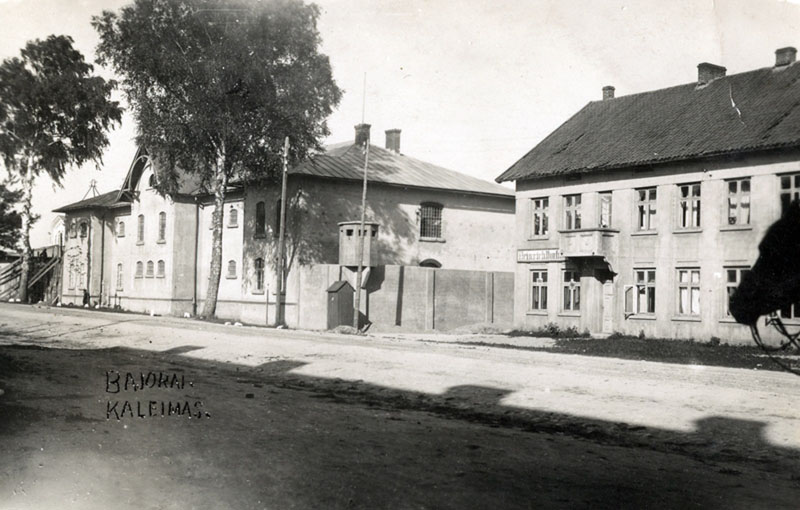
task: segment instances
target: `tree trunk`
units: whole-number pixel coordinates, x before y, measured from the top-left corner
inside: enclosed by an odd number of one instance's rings
[[[227,184],[227,174],[224,157],[220,157],[217,162],[215,171],[214,210],[212,216],[212,253],[210,270],[205,302],[202,316],[209,318],[215,316],[221,272],[222,262],[223,210]]]
[[[30,273],[31,259],[30,232],[32,221],[32,199],[33,177],[32,164],[29,159],[26,164],[23,186],[23,195],[21,216],[22,222],[21,238],[20,240],[22,255],[21,271],[19,281],[18,295],[17,296],[20,302],[27,303],[28,299],[28,284]]]

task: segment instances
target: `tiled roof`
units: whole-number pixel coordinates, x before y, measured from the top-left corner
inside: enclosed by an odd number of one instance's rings
[[[779,148],[800,146],[800,62],[783,68],[766,68],[719,78],[701,87],[694,83],[590,103],[557,129],[497,178],[498,182],[605,170]]]
[[[370,144],[368,172],[368,181],[370,182],[412,187],[429,188],[451,191],[504,196],[512,197],[515,192],[511,189],[407,156]],[[328,146],[325,152],[314,156],[307,161],[290,170],[291,174],[307,175],[319,177],[359,181],[363,179],[364,152],[362,148],[351,142]]]
[[[113,206],[118,203],[117,198],[119,193],[119,189],[114,191],[102,194],[70,204],[61,207],[52,211],[65,213],[79,210],[97,208],[108,208]]]

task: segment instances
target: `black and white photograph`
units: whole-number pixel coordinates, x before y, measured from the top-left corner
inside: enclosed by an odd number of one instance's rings
[[[799,0],[0,0],[0,510],[548,509],[800,509],[800,28]]]

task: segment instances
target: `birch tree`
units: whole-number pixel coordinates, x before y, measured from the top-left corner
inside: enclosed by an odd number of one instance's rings
[[[241,0],[139,0],[115,13],[107,11],[93,18],[93,25],[100,35],[99,63],[108,64],[120,75],[137,123],[137,142],[160,163],[162,189],[174,187],[179,172],[199,174],[213,196],[212,233],[212,256],[203,315],[210,318],[215,314],[222,264],[223,208],[228,186],[233,182],[274,178],[280,173],[282,144],[286,135],[291,138],[291,157],[295,162],[317,147],[328,132],[325,120],[340,100],[341,92],[334,82],[328,58],[319,52],[320,39],[317,27],[319,8],[296,0],[251,1]]]
[[[45,172],[56,184],[60,184],[67,170],[91,161],[101,165],[103,149],[108,145],[107,130],[121,120],[122,110],[118,103],[110,98],[116,83],[93,74],[93,67],[73,45],[71,37],[53,35],[44,40],[35,40],[27,43],[20,56],[6,59],[0,66],[0,154],[8,171],[19,178],[22,190],[20,214],[21,218],[20,245],[22,260],[18,297],[23,302],[27,302],[27,284],[31,267],[30,231],[34,217],[32,210],[32,191],[36,177]]]

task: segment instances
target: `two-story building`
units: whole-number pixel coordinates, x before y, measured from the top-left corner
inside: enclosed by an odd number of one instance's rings
[[[532,329],[549,322],[602,334],[617,332],[662,337],[706,339],[715,336],[730,342],[750,341],[750,331],[729,317],[728,298],[758,256],[758,244],[767,228],[780,217],[783,208],[800,193],[800,69],[795,61],[795,48],[778,49],[774,66],[727,76],[725,67],[700,63],[697,82],[615,98],[613,86],[603,88],[603,99],[588,104],[496,179],[516,182],[517,199],[516,218],[515,324]],[[800,324],[800,303],[780,311],[786,321]]]
[[[164,197],[156,191],[160,168],[142,149],[136,155],[120,189],[56,209],[65,214],[66,232],[62,302],[82,304],[85,288],[91,302],[130,310],[179,315],[198,313],[205,298],[211,259],[213,197],[197,178],[183,174],[174,193]],[[514,247],[507,241],[513,236],[515,198],[511,189],[409,157],[400,152],[400,129],[386,131],[386,147],[370,145],[368,170],[367,221],[375,225],[371,264],[488,271],[512,271]],[[357,125],[355,140],[332,146],[290,170],[287,187],[286,230],[287,284],[284,314],[289,325],[298,325],[299,286],[307,286],[297,268],[314,264],[339,264],[339,237],[357,231],[356,227],[340,228],[340,223],[360,220],[365,140],[369,139],[369,125]],[[233,183],[228,190],[224,208],[222,270],[216,316],[263,324],[275,304],[275,265],[280,208],[280,184],[271,181],[259,183]],[[317,292],[324,297],[326,286],[322,281]],[[353,271],[352,267],[343,269],[343,278]]]

